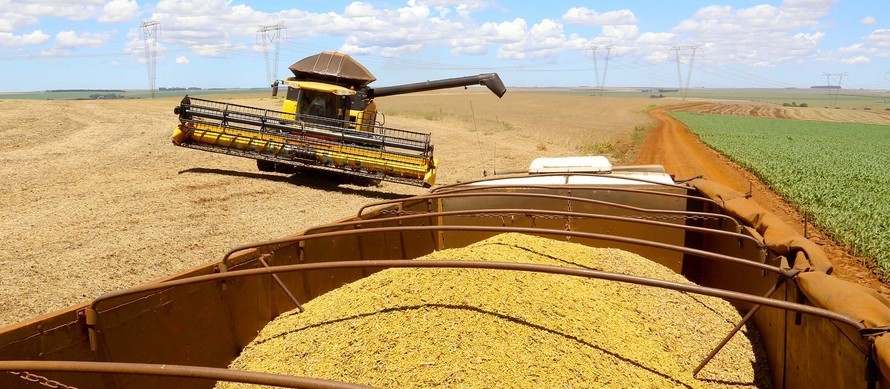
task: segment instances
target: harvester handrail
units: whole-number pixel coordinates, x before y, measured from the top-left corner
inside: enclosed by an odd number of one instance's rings
[[[369,386],[329,380],[269,373],[198,366],[140,363],[79,361],[39,360],[7,360],[0,362],[0,371],[24,371],[94,373],[103,373],[204,379],[291,388],[344,389],[351,389],[370,388]]]
[[[212,125],[222,130],[225,134],[227,129],[233,129],[239,131],[254,133],[254,134],[278,137],[314,146],[318,145],[333,146],[346,145],[350,148],[357,148],[375,152],[379,152],[380,150],[367,147],[368,144],[383,146],[392,144],[379,140],[372,140],[371,138],[350,136],[339,134],[316,131],[310,129],[306,130],[300,129],[299,135],[287,132],[269,132],[247,127],[235,125],[229,123],[219,124],[214,123]],[[428,157],[429,150],[421,150],[417,148],[398,147],[419,152],[421,153],[411,153],[388,149],[382,154],[383,156],[390,155],[396,155],[420,159]],[[305,137],[306,134],[318,136],[325,136],[340,137],[338,141],[327,140],[322,138]],[[184,120],[186,122],[201,125],[206,125],[209,123],[200,121]],[[293,130],[297,130],[294,128],[284,127]],[[350,141],[356,141],[351,144]]]
[[[284,132],[299,131],[301,135],[305,134],[335,137],[340,138],[338,143],[349,142],[360,142],[377,146],[395,146],[405,149],[423,152],[428,151],[429,145],[429,140],[414,140],[383,133],[373,133],[374,138],[369,137],[370,133],[343,128],[336,126],[335,119],[322,117],[304,116],[320,122],[330,121],[335,123],[331,124],[314,123],[308,126],[305,121],[295,121],[284,119],[279,119],[282,123],[277,124],[268,122],[243,119],[224,114],[223,115],[190,112],[190,115],[199,117],[219,120],[221,128],[236,128],[240,130],[253,132],[261,134],[270,134],[263,129],[270,128]],[[259,130],[247,127],[233,126],[230,122],[259,126]],[[188,119],[181,119],[186,122],[207,124],[205,122]],[[280,135],[279,131],[273,135]]]
[[[102,301],[192,284],[245,277],[317,270],[360,268],[440,268],[506,270],[573,276],[636,284],[762,305],[819,317],[851,326],[860,332],[865,329],[862,323],[844,314],[821,308],[747,293],[632,275],[583,268],[525,263],[489,261],[439,260],[353,260],[298,264],[229,271],[143,285],[128,289],[104,294],[99,296],[90,303],[89,308],[98,315],[97,307]],[[800,272],[794,269],[788,274],[791,278]]]
[[[555,199],[602,205],[645,213],[657,213],[709,217],[731,221],[738,231],[742,225],[736,219],[728,215],[716,213],[699,212],[668,210],[643,208],[634,206],[601,200],[597,200],[573,196],[557,195],[538,193],[483,192],[481,193],[474,192],[470,193],[448,193],[440,194],[438,193],[416,196],[404,199],[388,200],[365,204],[358,211],[357,218],[361,219],[366,209],[373,207],[401,203],[405,201],[426,200],[453,198],[501,196],[504,197],[523,197]]]
[[[188,123],[207,123],[197,120],[193,120],[192,117],[204,118],[218,120],[221,128],[231,128],[263,134],[271,133],[264,129],[272,129],[284,132],[298,131],[302,134],[309,134],[319,136],[330,136],[340,138],[340,142],[357,142],[379,146],[391,146],[425,153],[429,152],[429,134],[415,133],[423,136],[422,139],[412,139],[382,132],[376,132],[372,133],[339,127],[335,124],[346,125],[350,122],[322,117],[300,116],[300,120],[296,120],[228,110],[191,104],[181,104],[185,110],[180,121]],[[303,118],[334,123],[330,125],[319,124],[306,125]],[[236,123],[256,126],[260,129],[235,126],[229,123]],[[273,135],[282,135],[277,132]],[[392,129],[392,131],[405,131]],[[368,136],[373,134],[373,138]]]
[[[717,229],[687,225],[633,217],[566,211],[523,208],[490,208],[484,209],[426,212],[420,212],[387,217],[368,219],[352,220],[312,227],[308,230],[320,228],[350,226],[358,226],[357,228],[363,229],[362,225],[366,224],[408,220],[422,218],[456,216],[486,216],[490,214],[501,214],[502,217],[511,215],[528,216],[534,219],[534,215],[538,214],[549,215],[554,218],[589,219],[599,219],[653,225],[662,227],[680,229],[707,234],[722,235],[749,241],[761,249],[768,249],[766,244],[750,235]]]
[[[596,177],[641,182],[650,184],[687,190],[694,190],[695,188],[688,186],[648,180],[636,177],[620,175],[613,175],[606,173],[587,173],[565,172],[555,172],[553,173],[540,173],[528,174],[524,173],[518,174],[489,177],[468,181],[438,186],[431,192],[436,192],[442,189],[463,186],[468,186],[477,183],[497,180],[501,180],[517,178],[536,177],[567,176]]]
[[[234,254],[241,251],[267,246],[298,243],[303,240],[347,236],[361,234],[414,231],[468,231],[501,233],[508,232],[555,235],[569,237],[588,238],[604,240],[663,249],[698,256],[698,257],[725,261],[755,268],[778,274],[785,277],[793,277],[797,272],[792,269],[783,269],[779,267],[732,256],[681,246],[641,239],[615,235],[539,228],[496,226],[437,225],[430,225],[426,226],[413,226],[381,227],[317,233],[306,235],[301,235],[238,246],[228,251],[219,262],[229,268],[229,258]]]
[[[485,185],[462,187],[438,187],[430,191],[432,192],[445,194],[494,189],[540,189],[572,191],[577,190],[609,191],[647,194],[659,196],[683,198],[689,200],[695,200],[721,207],[719,203],[711,199],[704,197],[686,194],[672,193],[638,189],[627,188],[607,187],[588,185],[574,185],[570,186],[562,185],[534,184],[524,184],[522,185]],[[440,191],[444,188],[446,190]]]
[[[213,118],[219,120],[233,121],[279,129],[293,130],[282,123],[289,123],[297,126],[307,118],[345,125],[355,125],[355,123],[346,120],[266,109],[196,98],[187,97],[190,102],[181,104],[182,107],[218,112],[220,115],[210,115],[199,111],[196,116]],[[372,134],[392,140],[385,143],[389,144],[396,144],[403,147],[415,147],[428,146],[431,134],[370,124],[367,126],[381,131]],[[330,126],[333,131],[354,134],[369,134],[369,132],[336,126]],[[259,121],[240,119],[233,120],[232,115],[233,114],[259,119]],[[196,101],[223,105],[225,108],[190,103]],[[404,136],[390,134],[393,132],[404,134]],[[229,110],[230,107],[238,108],[243,110]],[[191,109],[187,114],[196,114]],[[250,111],[263,111],[261,114]]]

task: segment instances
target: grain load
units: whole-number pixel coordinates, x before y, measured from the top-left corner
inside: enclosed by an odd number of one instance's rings
[[[660,387],[720,388],[725,387],[769,387],[768,366],[757,335],[751,327],[735,337],[695,379],[691,371],[741,317],[727,301],[668,290],[577,277],[509,271],[456,269],[388,269],[330,292],[304,304],[304,313],[286,312],[267,325],[230,368],[314,377],[392,388],[431,387],[487,388],[492,387]],[[517,234],[503,234],[464,248],[439,251],[418,260],[473,260],[523,262],[594,269],[690,283],[668,269],[635,254],[616,249],[596,248],[561,241]],[[218,388],[240,388],[244,385],[220,383]]]

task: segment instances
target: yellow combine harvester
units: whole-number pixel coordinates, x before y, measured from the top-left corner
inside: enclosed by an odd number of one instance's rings
[[[202,99],[186,96],[174,111],[181,122],[172,135],[173,143],[180,146],[255,159],[260,170],[291,173],[299,169],[321,170],[356,179],[360,183],[384,181],[427,187],[434,186],[437,166],[429,134],[385,127],[378,123],[374,98],[393,95],[480,84],[486,86],[500,98],[507,90],[496,73],[492,73],[379,88],[368,87],[376,78],[363,66],[346,54],[324,52],[299,61],[288,67],[295,75],[282,82],[287,89],[281,112],[277,111]],[[273,84],[273,95],[277,95],[280,82]]]

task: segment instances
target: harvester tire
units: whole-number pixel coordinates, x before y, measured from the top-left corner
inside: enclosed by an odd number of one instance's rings
[[[277,173],[291,174],[295,174],[297,170],[295,166],[281,163],[274,163],[274,171],[279,172]]]
[[[350,179],[351,183],[358,186],[367,187],[375,187],[379,186],[382,182],[382,180],[373,178],[352,176]]]
[[[270,161],[262,160],[257,160],[257,166],[258,170],[265,172],[274,172],[275,170],[275,163]]]

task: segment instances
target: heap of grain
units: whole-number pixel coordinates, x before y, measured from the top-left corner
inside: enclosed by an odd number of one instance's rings
[[[661,289],[568,276],[509,271],[457,269],[388,269],[330,292],[304,305],[305,313],[287,312],[271,322],[232,364],[232,368],[330,379],[382,387],[591,387],[769,387],[768,367],[756,333],[751,328],[735,337],[695,379],[690,372],[740,319],[737,310],[723,300]],[[437,252],[418,260],[463,260],[510,261],[587,268],[689,283],[683,277],[638,255],[615,249],[598,249],[561,241],[507,233],[464,248]],[[220,389],[242,386],[220,383]]]

